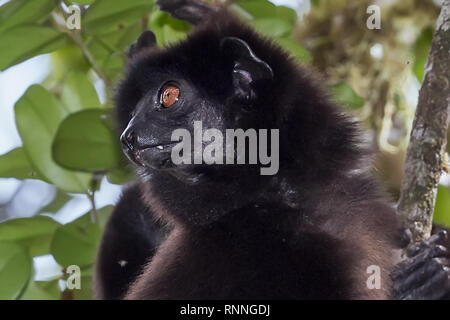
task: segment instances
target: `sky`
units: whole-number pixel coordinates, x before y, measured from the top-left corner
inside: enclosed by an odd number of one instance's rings
[[[30,85],[38,83],[45,79],[49,72],[50,68],[50,55],[40,55],[8,69],[0,73],[0,154],[4,154],[12,149],[21,145],[21,140],[16,127],[14,117],[14,104],[22,95]],[[35,213],[37,209],[51,200],[55,192],[53,187],[41,181],[31,180],[27,181],[23,184],[15,179],[0,179],[0,203],[3,203],[12,197],[20,186],[22,195],[19,193],[15,200],[11,203],[9,208],[12,215],[16,216],[29,216]],[[90,206],[89,200],[84,196],[77,195],[57,214],[56,219],[62,223],[70,221],[89,210]],[[98,207],[115,203],[120,193],[120,187],[115,185],[110,185],[107,181],[103,181],[100,192],[96,195]]]

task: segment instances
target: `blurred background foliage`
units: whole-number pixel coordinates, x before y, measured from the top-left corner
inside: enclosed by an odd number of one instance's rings
[[[155,33],[159,45],[164,46],[184,38],[191,28],[188,24],[174,19],[157,9],[152,0],[63,0],[2,0],[0,8],[0,70],[18,75],[14,66],[40,55],[48,56],[50,61],[45,78],[37,84],[30,85],[15,103],[13,115],[22,144],[0,156],[0,181],[20,181],[9,196],[0,198],[0,257],[0,299],[91,299],[92,275],[96,252],[105,222],[112,210],[112,205],[99,205],[98,198],[103,189],[112,190],[111,185],[121,185],[133,179],[132,170],[127,166],[119,146],[112,111],[112,99],[115,84],[123,72],[126,48],[148,27]],[[437,0],[381,0],[377,1],[323,0],[238,0],[222,2],[242,18],[290,52],[299,63],[318,70],[328,79],[327,83],[336,100],[362,121],[369,133],[368,139],[379,153],[374,160],[374,172],[382,179],[396,201],[398,195],[406,146],[433,32],[440,8]],[[450,180],[444,174],[437,198],[435,221],[450,226]],[[370,30],[366,27],[367,7],[374,3],[381,7],[381,30]],[[78,265],[82,271],[81,290],[69,290],[65,284],[69,275],[64,271],[71,265]],[[64,217],[61,212],[80,196],[88,200],[89,206],[75,216]],[[71,14],[69,6],[75,4],[81,9],[81,30],[67,30],[66,21]],[[20,212],[29,198],[45,198],[26,213]],[[29,180],[39,180],[38,192],[21,192]],[[44,197],[43,193],[46,188],[52,191]]]

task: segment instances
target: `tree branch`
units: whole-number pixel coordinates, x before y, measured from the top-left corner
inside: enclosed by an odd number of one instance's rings
[[[419,241],[429,237],[432,226],[432,220],[438,185],[442,169],[442,165],[446,146],[446,138],[449,121],[450,103],[450,0],[444,0],[433,38],[430,52],[425,69],[425,76],[419,94],[419,100],[412,129],[404,167],[403,178],[399,203],[397,211],[403,225],[411,230],[414,240]]]

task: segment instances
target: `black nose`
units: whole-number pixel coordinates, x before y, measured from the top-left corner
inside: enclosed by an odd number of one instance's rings
[[[120,138],[121,141],[124,147],[129,148],[127,149],[132,150],[135,148],[136,144],[136,136],[134,132],[131,128],[127,128],[122,134]]]

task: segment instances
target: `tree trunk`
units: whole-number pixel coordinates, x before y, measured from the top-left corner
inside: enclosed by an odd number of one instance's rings
[[[400,199],[397,211],[404,227],[411,229],[414,241],[419,241],[429,237],[431,231],[433,214],[438,185],[441,176],[442,166],[446,145],[446,138],[449,121],[450,103],[450,0],[444,0],[433,38],[430,53],[425,68],[424,79],[419,94],[419,100],[412,129],[404,167]]]

